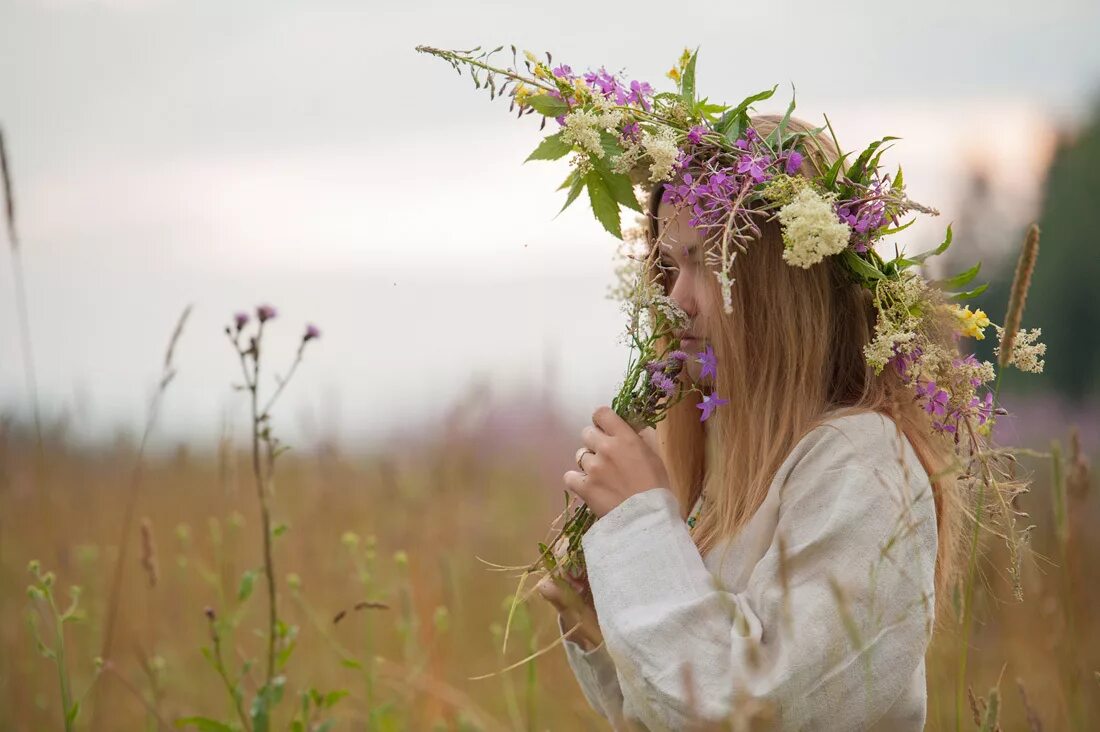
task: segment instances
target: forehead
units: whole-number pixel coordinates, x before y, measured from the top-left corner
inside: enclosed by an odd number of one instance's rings
[[[662,202],[657,206],[657,227],[661,251],[666,253],[685,254],[684,249],[691,250],[703,242],[702,232],[688,224],[693,215],[690,206],[683,206],[678,210],[673,204]]]

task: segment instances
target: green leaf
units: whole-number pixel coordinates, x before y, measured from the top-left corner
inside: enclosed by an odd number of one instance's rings
[[[758,101],[762,101],[770,98],[778,87],[777,83],[771,90],[761,92],[746,98],[735,107],[727,111],[716,125],[716,130],[724,135],[731,141],[736,140],[748,123],[747,111],[751,105]],[[735,126],[741,128],[734,132]]]
[[[895,234],[900,232],[904,230],[910,226],[917,220],[914,218],[907,223],[897,227],[885,229],[879,232],[879,236],[887,236]]]
[[[66,727],[69,728],[73,725],[80,710],[80,702],[76,701],[71,707],[66,715]]]
[[[990,283],[985,283],[969,291],[952,294],[949,299],[959,301],[971,299],[976,297],[986,291]]]
[[[884,143],[891,140],[902,139],[894,136],[884,136],[883,138],[870,144],[860,155],[845,174],[850,180],[857,181],[861,180],[868,162],[877,149]]]
[[[248,570],[243,573],[240,581],[238,591],[237,598],[239,602],[243,602],[249,598],[253,590],[255,581],[258,574],[255,570]]]
[[[945,239],[940,245],[933,249],[911,257],[907,258],[907,261],[918,264],[923,263],[928,257],[938,255],[944,253],[950,246],[952,239],[952,228],[950,224],[947,227]]]
[[[875,280],[884,278],[883,273],[876,267],[861,257],[853,250],[848,248],[841,252],[841,257],[844,263],[849,269],[863,280]]]
[[[562,140],[562,132],[560,132],[548,136],[542,140],[540,144],[524,161],[524,163],[533,160],[555,160],[563,157],[572,151],[572,146]]]
[[[559,215],[576,200],[585,185],[585,181],[584,177],[577,175],[575,170],[571,175],[573,179],[571,185],[567,198],[563,206],[555,216]]]
[[[796,90],[792,82],[792,97],[785,114],[780,123],[768,136],[766,140],[767,144],[775,150],[777,154],[782,151],[782,146],[786,129],[795,106],[795,98]]]
[[[611,172],[606,159],[593,159],[593,167],[600,175],[616,202],[642,214],[642,208],[638,201],[629,176],[622,173]]]
[[[844,165],[845,160],[852,152],[848,152],[842,154],[830,167],[826,172],[823,182],[827,189],[834,189],[836,181]]]
[[[553,97],[548,94],[539,94],[528,99],[528,105],[535,109],[539,113],[547,117],[555,117],[566,114],[569,110],[568,104],[557,97]]]
[[[981,266],[980,261],[972,267],[952,277],[937,282],[936,285],[942,289],[951,291],[958,289],[972,281],[979,271]]]
[[[696,63],[699,46],[692,54],[686,66],[681,78],[681,96],[682,100],[689,108],[693,108],[695,103],[696,85],[695,86]]]
[[[712,123],[717,119],[717,115],[726,111],[729,108],[723,104],[711,104],[707,103],[707,97],[695,104],[695,112],[702,118]]]
[[[900,191],[904,186],[903,174],[901,165],[899,164],[897,173],[891,185],[891,191],[894,192]]]
[[[253,722],[253,732],[267,732],[270,727],[270,710],[282,699],[286,681],[286,676],[280,675],[271,679],[270,683],[261,687],[253,701],[250,711],[250,717]]]
[[[605,157],[596,159],[597,161],[607,165],[609,160],[622,154],[623,150],[618,141],[617,136],[605,130],[600,131],[600,138],[601,146],[605,152]]]
[[[174,725],[179,728],[183,728],[189,726],[193,726],[202,732],[234,732],[232,727],[224,723],[205,717],[193,716],[175,720]]]
[[[343,658],[340,663],[343,667],[359,670],[363,669],[362,663],[356,659],[352,658]]]
[[[340,701],[340,700],[349,695],[348,690],[334,690],[325,695],[321,706],[325,708],[330,708]]]
[[[607,231],[622,240],[619,206],[607,184],[598,170],[595,168],[585,175],[585,180],[593,213]]]

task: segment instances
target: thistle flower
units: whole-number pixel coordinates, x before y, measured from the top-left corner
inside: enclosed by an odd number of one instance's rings
[[[241,331],[250,319],[248,314],[242,311],[241,311],[234,314],[234,324],[237,331]]]
[[[790,264],[807,268],[821,261],[827,256],[839,253],[847,247],[851,232],[848,225],[838,220],[828,200],[812,188],[804,188],[797,193],[792,201],[781,208],[778,217],[783,229],[784,250],[783,259]]]
[[[303,342],[309,341],[320,337],[321,332],[318,327],[313,324],[307,324],[303,337]]]
[[[259,306],[258,305],[256,312],[258,320],[262,323],[277,316],[277,310],[272,306],[268,304],[264,304]]]

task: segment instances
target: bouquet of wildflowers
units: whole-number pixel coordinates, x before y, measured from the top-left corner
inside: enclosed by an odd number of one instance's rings
[[[446,60],[460,75],[467,69],[478,88],[487,88],[492,99],[505,95],[518,118],[536,114],[542,131],[551,119],[557,127],[543,138],[526,160],[569,160],[570,172],[558,189],[567,191],[562,211],[585,192],[596,220],[613,235],[622,240],[621,207],[643,214],[638,196],[663,183],[662,202],[691,211],[690,226],[700,229],[709,245],[705,260],[720,284],[725,312],[731,312],[732,263],[761,233],[760,220],[779,221],[784,244],[783,259],[791,266],[807,268],[835,256],[853,280],[871,291],[878,317],[864,356],[876,373],[893,368],[931,418],[934,429],[958,446],[963,476],[984,488],[1012,484],[1010,468],[997,465],[1010,454],[983,447],[997,409],[994,364],[943,349],[941,334],[980,339],[992,324],[999,338],[998,366],[1041,372],[1045,346],[1037,341],[1040,330],[1020,330],[1020,316],[1039,240],[1035,227],[1024,248],[1006,324],[994,326],[984,312],[961,303],[985,291],[985,284],[968,290],[981,265],[933,283],[919,273],[926,258],[943,253],[953,241],[950,224],[942,244],[927,252],[883,257],[873,245],[908,228],[915,219],[903,222],[908,213],[939,214],[936,210],[908,198],[900,165],[894,175],[880,171],[880,158],[896,137],[884,136],[851,158],[850,151],[829,164],[819,140],[825,129],[840,150],[827,115],[824,126],[809,130],[787,130],[795,105],[794,94],[780,123],[767,136],[757,133],[749,114],[755,104],[772,98],[778,86],[749,96],[734,105],[719,104],[697,94],[695,52],[686,49],[667,74],[676,88],[658,93],[649,83],[626,79],[603,68],[578,75],[570,66],[525,51],[522,68],[512,45],[512,65],[499,66],[490,58],[504,49],[451,51],[418,45],[417,50]],[[683,393],[674,383],[687,357],[673,337],[669,352],[657,353],[657,339],[674,332],[683,315],[647,278],[655,246],[622,271],[626,280],[618,291],[627,304],[632,357],[627,377],[611,405],[620,416],[638,427],[656,424]],[[528,569],[584,571],[579,539],[594,519],[584,506],[574,509],[551,546],[540,544],[540,559]],[[727,400],[704,394],[702,420]],[[557,541],[569,544],[560,561],[555,559]],[[710,351],[700,357],[705,369],[714,369]],[[816,164],[814,175],[804,174],[806,157]]]

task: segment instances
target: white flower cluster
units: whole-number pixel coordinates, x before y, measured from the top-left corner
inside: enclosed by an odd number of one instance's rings
[[[661,126],[656,134],[643,131],[641,145],[651,160],[649,181],[656,183],[671,178],[674,165],[679,155],[679,150],[676,143],[676,133],[672,128]]]
[[[880,373],[888,362],[895,354],[895,346],[900,351],[906,350],[900,347],[913,342],[916,337],[915,332],[896,328],[895,324],[880,317],[876,322],[874,339],[864,347],[864,354],[868,365],[872,367],[876,374]]]
[[[783,257],[789,264],[807,268],[821,261],[827,256],[839,253],[847,247],[851,231],[847,223],[840,221],[833,209],[831,202],[812,188],[806,187],[798,191],[792,200],[780,209],[778,217],[782,226],[785,246]]]
[[[921,326],[921,319],[918,314],[924,311],[920,304],[928,297],[927,286],[922,278],[912,273],[907,273],[898,279],[879,281],[875,291],[875,304],[877,312],[873,339],[863,348],[867,363],[879,374],[895,353],[895,345],[899,352],[907,352],[917,345],[917,333]]]
[[[1044,365],[1042,357],[1046,351],[1046,344],[1037,342],[1038,337],[1042,334],[1040,328],[1033,329],[1023,329],[1017,332],[1008,363],[1025,372],[1038,373],[1042,372]],[[996,330],[999,341],[1003,339],[1004,328],[995,325]],[[1000,345],[994,348],[994,355],[1000,356]]]
[[[598,116],[589,110],[580,109],[567,114],[561,134],[564,142],[601,158],[605,155],[605,151],[601,143]]]
[[[606,152],[601,142],[601,132],[618,128],[624,120],[624,112],[615,108],[614,102],[598,94],[593,102],[594,110],[584,109],[577,109],[567,114],[561,134],[564,142],[600,158],[605,157]]]

